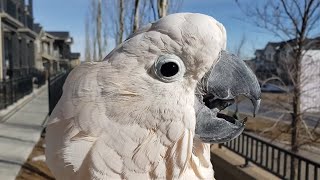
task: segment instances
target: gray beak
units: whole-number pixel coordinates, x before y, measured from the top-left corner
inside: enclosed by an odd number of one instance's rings
[[[261,90],[257,79],[253,72],[248,68],[244,62],[234,55],[230,54],[225,51],[221,51],[218,63],[207,72],[198,85],[198,90],[196,94],[195,111],[196,109],[196,126],[195,133],[203,142],[210,143],[221,143],[229,141],[241,134],[245,127],[245,123],[230,116],[220,113],[220,111],[231,105],[236,97],[242,95],[250,99],[254,106],[253,115],[254,117],[260,107],[260,100]]]

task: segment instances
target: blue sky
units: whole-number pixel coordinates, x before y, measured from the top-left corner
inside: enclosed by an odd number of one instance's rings
[[[184,0],[182,7],[180,9],[181,12],[194,12],[206,14],[212,16],[226,26],[228,37],[228,49],[233,50],[239,43],[242,37],[246,36],[246,43],[244,47],[244,53],[246,57],[252,57],[255,49],[263,48],[268,41],[276,41],[276,38],[270,34],[266,34],[263,30],[257,28],[247,22],[246,18],[233,0]],[[74,43],[71,49],[75,52],[81,52],[83,57],[85,35],[84,34],[84,24],[90,0],[34,0],[34,12],[35,22],[39,23],[44,27],[46,31],[69,31],[74,39]],[[258,2],[254,0],[242,0],[249,2]]]

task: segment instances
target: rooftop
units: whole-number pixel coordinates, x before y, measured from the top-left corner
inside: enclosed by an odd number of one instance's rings
[[[47,31],[45,32],[54,36],[62,39],[66,39],[70,38],[69,33],[70,32],[64,31]]]
[[[80,57],[80,53],[71,53],[70,55],[70,59],[79,59]]]

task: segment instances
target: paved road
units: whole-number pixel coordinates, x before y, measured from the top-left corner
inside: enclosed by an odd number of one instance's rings
[[[258,116],[262,116],[271,118],[276,120],[281,119],[281,120],[291,122],[291,118],[290,114],[286,113],[285,114],[285,110],[277,108],[271,108],[275,106],[273,105],[269,102],[262,101],[261,104],[258,114]],[[317,123],[319,123],[318,127],[320,128],[320,114],[316,115],[317,114],[308,114],[303,117],[309,127],[313,127],[317,125]],[[238,107],[240,112],[242,112],[252,114],[253,108],[251,101],[246,99],[241,102],[240,102]],[[235,105],[233,105],[228,108],[233,111],[235,110]]]

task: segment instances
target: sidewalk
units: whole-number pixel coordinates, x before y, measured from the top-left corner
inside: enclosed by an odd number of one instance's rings
[[[215,144],[211,146],[211,161],[213,165],[213,168],[215,172],[215,178],[219,180],[220,179],[244,180],[256,180],[254,179],[263,180],[278,180],[279,178],[267,171],[251,163],[250,164],[249,166],[243,167],[242,166],[244,163],[244,159],[240,156],[224,147],[219,149],[217,144]]]
[[[7,180],[14,180],[19,172],[22,166],[32,151],[34,146],[38,141],[40,137],[48,112],[48,96],[47,85],[45,85],[39,89],[37,93],[34,93],[28,96],[33,96],[31,101],[29,101],[22,107],[4,121],[0,122],[0,179]]]

